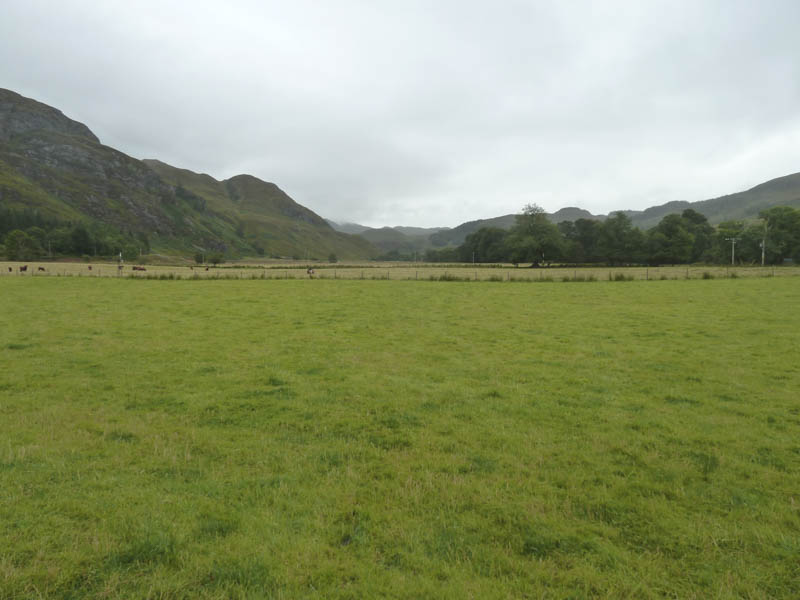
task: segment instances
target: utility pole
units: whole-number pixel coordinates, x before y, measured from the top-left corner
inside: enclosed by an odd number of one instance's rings
[[[761,266],[764,267],[765,265],[765,252],[767,232],[767,228],[768,224],[767,220],[765,220],[764,225],[764,233],[763,238],[761,244]]]
[[[741,239],[736,237],[732,237],[730,238],[725,238],[726,241],[730,241],[732,250],[731,251],[731,265],[734,265],[735,257],[735,243]]]

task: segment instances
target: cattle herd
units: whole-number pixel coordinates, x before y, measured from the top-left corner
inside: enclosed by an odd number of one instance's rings
[[[20,273],[24,273],[28,272],[29,265],[19,265],[16,270]],[[134,265],[131,267],[133,271],[146,271],[146,267]],[[38,266],[35,271],[42,272],[47,272],[46,268],[42,266]],[[118,272],[123,272],[124,266],[119,264],[117,268]],[[7,267],[9,273],[13,273],[15,269],[11,266]],[[87,265],[87,269],[92,272],[93,268],[92,265]]]

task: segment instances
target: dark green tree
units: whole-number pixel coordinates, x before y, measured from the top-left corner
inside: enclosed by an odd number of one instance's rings
[[[669,214],[664,217],[657,226],[648,231],[647,236],[648,261],[652,264],[661,264],[665,263],[676,264],[682,264],[691,262],[695,239],[694,235],[689,230],[689,221],[680,215],[676,214]]]
[[[793,259],[800,262],[800,210],[791,207],[779,206],[764,210],[759,213],[759,217],[763,220],[762,229],[762,240],[766,237],[766,261],[772,264],[782,263],[786,259]]]
[[[606,263],[613,265],[642,262],[645,258],[644,235],[639,229],[634,227],[630,218],[622,212],[615,212],[604,221],[601,227],[598,243],[599,254]]]
[[[92,237],[85,226],[81,222],[73,227],[71,234],[71,253],[79,255],[88,255],[94,253],[94,245]]]
[[[508,233],[507,231],[499,228],[486,227],[472,233],[467,236],[464,243],[458,248],[460,262],[472,262],[474,257],[474,262],[502,262],[508,260],[508,249],[505,243]]]
[[[10,232],[5,236],[4,242],[6,255],[9,260],[20,261],[31,260],[41,255],[42,249],[37,241],[22,230],[17,229]]]
[[[711,253],[713,245],[713,240],[715,231],[713,226],[710,225],[706,216],[692,209],[685,209],[680,216],[685,220],[687,229],[694,237],[694,241],[692,249],[691,262],[707,262],[711,260]]]
[[[559,223],[558,227],[564,239],[564,257],[568,262],[577,263],[598,262],[602,260],[599,249],[599,243],[602,226],[601,222],[594,220],[581,218],[573,222],[565,222]]]
[[[522,214],[517,215],[515,225],[508,234],[507,243],[510,249],[510,258],[513,263],[528,262],[535,264],[546,261],[561,260],[563,247],[562,236],[557,226],[550,221],[542,208],[534,204],[524,206]]]

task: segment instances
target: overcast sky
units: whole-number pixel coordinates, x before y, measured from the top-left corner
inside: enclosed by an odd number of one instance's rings
[[[54,106],[90,127],[102,142],[138,158],[155,158],[221,179],[245,172],[276,183],[297,201],[327,218],[373,225],[454,226],[464,221],[516,212],[529,202],[551,211],[575,205],[599,214],[618,209],[639,209],[673,200],[700,200],[739,191],[772,178],[800,171],[800,0],[631,1],[305,0],[151,1],[3,0],[0,10],[0,85]]]

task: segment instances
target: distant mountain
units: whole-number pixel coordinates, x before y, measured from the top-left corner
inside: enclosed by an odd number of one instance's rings
[[[356,235],[360,234],[365,231],[372,228],[369,227],[354,223],[346,223],[340,224],[329,219],[325,219],[330,226],[337,231],[344,233]]]
[[[654,227],[668,214],[680,213],[688,207],[706,216],[711,224],[715,225],[728,220],[744,220],[756,218],[760,211],[775,206],[791,206],[800,209],[800,172],[768,181],[748,190],[708,200],[693,202],[675,201],[641,211],[625,210],[621,211],[630,217],[634,226],[644,230]],[[496,227],[509,230],[515,223],[515,215],[505,215],[500,217],[466,222],[451,229],[432,234],[429,239],[434,246],[460,245],[470,233],[484,227]],[[595,215],[586,210],[575,207],[567,207],[547,215],[552,222],[573,221],[580,219],[605,220],[608,215]]]
[[[8,90],[0,89],[0,209],[36,212],[48,218],[71,222],[101,223],[127,233],[147,236],[153,250],[172,253],[191,253],[197,249],[218,250],[241,256],[262,253],[284,256],[305,256],[325,258],[332,252],[340,258],[362,259],[377,255],[377,249],[361,238],[337,232],[319,216],[294,201],[275,185],[244,174],[219,183],[211,177],[172,167],[156,160],[140,161],[101,143],[88,127],[65,116],[61,111]]]
[[[760,211],[775,206],[791,206],[800,209],[800,172],[767,181],[748,190],[708,200],[693,202],[675,201],[641,211],[624,211],[632,220],[634,225],[642,229],[648,229],[658,224],[664,216],[690,208],[706,216],[711,224],[716,224],[731,220],[743,220],[756,218]]]
[[[575,221],[579,219],[598,220],[603,220],[607,217],[604,215],[594,215],[587,210],[575,207],[566,207],[547,215],[550,221],[556,224],[565,221]]]
[[[337,231],[358,235],[371,243],[385,253],[395,251],[403,253],[410,253],[423,250],[431,246],[430,239],[431,234],[448,229],[444,227],[428,228],[401,226],[373,228],[353,223],[340,224],[330,220],[325,220]]]
[[[509,214],[503,216],[466,222],[451,229],[441,231],[431,235],[430,240],[432,245],[438,247],[442,247],[450,245],[460,246],[469,234],[486,227],[493,227],[503,229],[509,229],[516,223],[516,218],[514,214]]]
[[[440,227],[426,228],[418,227],[398,226],[394,226],[393,229],[408,236],[427,236],[437,232],[449,229],[449,227]]]

